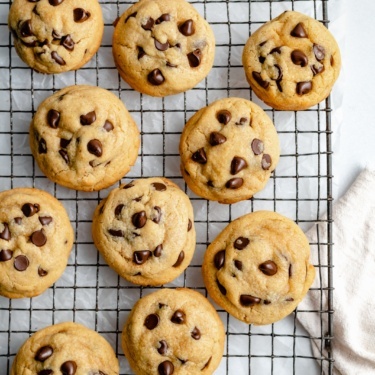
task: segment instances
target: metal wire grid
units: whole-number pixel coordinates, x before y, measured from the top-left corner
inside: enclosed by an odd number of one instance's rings
[[[226,327],[227,335],[225,354],[217,374],[281,374],[283,368],[286,374],[311,373],[323,373],[323,364],[332,375],[333,355],[315,357],[300,351],[301,347],[308,345],[311,337],[299,329],[296,315],[316,312],[328,318],[328,327],[321,320],[320,336],[313,338],[320,342],[320,351],[329,348],[332,337],[332,214],[331,113],[330,100],[304,112],[278,112],[263,105],[252,93],[244,79],[240,57],[246,37],[262,24],[287,9],[297,10],[309,8],[311,15],[328,26],[327,0],[256,0],[250,1],[200,0],[192,2],[211,24],[217,37],[217,56],[213,70],[207,79],[189,92],[165,99],[153,98],[134,92],[118,76],[111,57],[112,22],[134,1],[102,1],[105,19],[105,34],[101,48],[93,60],[77,72],[64,73],[64,80],[57,76],[43,76],[32,71],[21,62],[14,50],[6,19],[11,2],[0,0],[0,54],[1,58],[0,73],[1,91],[0,112],[1,126],[0,135],[4,142],[0,155],[0,190],[21,186],[33,186],[49,191],[66,206],[76,233],[76,241],[64,276],[52,287],[41,296],[32,299],[10,300],[0,297],[0,367],[8,373],[17,350],[24,340],[37,330],[45,326],[67,320],[80,322],[102,334],[108,339],[115,349],[120,361],[122,375],[131,374],[131,370],[123,355],[120,338],[122,326],[135,300],[154,290],[129,284],[111,271],[93,246],[90,231],[92,212],[99,201],[106,196],[110,189],[96,193],[83,193],[64,189],[46,179],[36,166],[27,145],[28,125],[39,103],[53,92],[69,84],[87,83],[104,87],[116,93],[124,101],[140,127],[142,140],[140,154],[136,165],[127,177],[133,179],[155,175],[162,175],[173,180],[189,194],[195,209],[195,223],[197,231],[197,250],[192,263],[182,276],[167,287],[185,286],[194,288],[207,296],[200,274],[200,268],[205,248],[228,222],[244,213],[261,209],[268,209],[286,213],[304,228],[318,221],[321,213],[327,210],[327,220],[323,220],[328,232],[328,241],[311,244],[312,251],[320,253],[321,246],[328,246],[328,257],[315,264],[319,280],[324,272],[328,277],[328,284],[309,291],[320,295],[321,305],[318,311],[296,310],[292,316],[281,322],[264,327],[248,326],[240,323],[218,308]],[[219,97],[239,96],[250,99],[261,105],[273,119],[282,142],[288,138],[293,145],[292,152],[282,152],[280,163],[265,190],[249,201],[228,206],[206,201],[190,193],[179,173],[177,146],[183,125],[194,112]],[[301,136],[316,140],[312,149],[305,150],[301,145]],[[328,309],[323,306],[323,291],[328,292]],[[314,367],[317,359],[321,364],[320,370]],[[313,174],[306,165],[314,166]],[[197,106],[197,100],[203,105]]]

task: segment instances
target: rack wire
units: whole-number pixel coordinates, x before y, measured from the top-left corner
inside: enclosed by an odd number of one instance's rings
[[[328,308],[322,306],[316,311],[296,311],[281,322],[262,327],[250,326],[240,323],[216,306],[226,328],[226,348],[222,362],[216,374],[323,374],[323,364],[332,375],[333,358],[330,350],[323,356],[323,348],[328,349],[333,338],[332,279],[332,187],[331,110],[330,99],[309,110],[301,112],[280,112],[267,107],[254,96],[246,82],[241,62],[242,49],[248,36],[265,22],[288,9],[301,10],[328,26],[328,0],[197,0],[191,2],[210,23],[217,37],[217,55],[213,69],[208,77],[191,91],[169,98],[152,98],[135,92],[121,80],[115,68],[111,55],[112,22],[134,1],[101,1],[105,20],[105,34],[99,53],[84,67],[78,71],[52,76],[45,76],[34,72],[23,64],[16,54],[7,27],[7,15],[11,2],[7,0],[0,0],[0,75],[1,89],[0,112],[0,190],[22,186],[31,186],[47,190],[61,201],[66,207],[76,234],[76,239],[66,271],[61,279],[41,296],[32,299],[12,300],[0,297],[0,369],[9,374],[14,357],[23,341],[37,330],[48,325],[68,320],[80,322],[102,334],[112,345],[120,361],[122,375],[132,374],[121,348],[121,329],[132,307],[137,300],[155,289],[135,286],[124,281],[109,268],[95,249],[91,237],[91,218],[95,207],[110,189],[94,193],[82,193],[63,188],[49,181],[36,166],[28,146],[28,127],[32,116],[43,99],[68,84],[89,84],[101,86],[117,94],[126,104],[141,129],[141,149],[137,163],[126,178],[136,179],[153,175],[162,175],[172,180],[188,193],[195,210],[195,223],[197,231],[197,249],[191,265],[179,278],[167,286],[172,288],[181,286],[192,287],[207,296],[200,272],[204,249],[228,223],[237,217],[248,212],[261,209],[275,210],[292,218],[305,229],[318,221],[327,226],[328,240],[311,244],[312,251],[320,253],[320,247],[327,246],[329,256],[315,265],[319,279],[324,274],[328,276],[328,283],[309,291],[318,294],[328,293]],[[217,98],[237,96],[253,100],[264,108],[275,124],[282,144],[288,145],[291,149],[282,148],[281,161],[265,190],[251,200],[233,205],[222,205],[199,198],[188,190],[179,172],[178,140],[184,124],[193,113]],[[297,315],[318,312],[322,318],[319,337],[314,337],[320,344],[321,356],[315,357],[309,348],[311,337],[298,326]],[[319,216],[327,210],[327,220],[322,220]],[[327,317],[328,325],[323,325],[323,317]],[[309,147],[302,146],[307,138]]]

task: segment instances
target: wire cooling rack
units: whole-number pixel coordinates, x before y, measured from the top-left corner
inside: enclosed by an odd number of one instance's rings
[[[9,300],[0,296],[0,373],[9,373],[14,357],[23,341],[37,330],[54,323],[70,320],[82,323],[102,334],[112,345],[120,360],[122,375],[132,374],[121,348],[121,330],[131,308],[140,297],[151,292],[153,288],[140,288],[121,279],[107,266],[94,247],[91,236],[91,219],[95,207],[110,189],[94,193],[82,193],[60,187],[46,179],[35,164],[28,145],[28,129],[31,118],[41,101],[55,91],[71,84],[93,84],[109,89],[122,99],[140,127],[142,145],[137,163],[127,177],[132,179],[160,175],[170,178],[189,194],[194,207],[197,233],[197,250],[190,267],[168,287],[190,286],[207,296],[200,271],[205,248],[230,221],[250,211],[262,209],[274,210],[293,218],[304,230],[319,220],[322,212],[327,211],[327,220],[322,220],[328,231],[328,242],[311,244],[312,252],[320,252],[320,246],[328,246],[328,259],[320,259],[315,265],[319,280],[323,274],[328,276],[328,283],[312,290],[308,293],[328,294],[328,307],[313,311],[296,310],[292,315],[278,323],[262,327],[249,326],[237,321],[216,306],[226,328],[227,338],[224,357],[216,374],[323,374],[322,365],[332,374],[333,359],[329,350],[327,355],[313,356],[310,346],[311,337],[297,324],[297,316],[317,312],[321,317],[320,336],[314,338],[320,346],[321,353],[329,348],[332,337],[332,223],[331,117],[330,99],[309,110],[300,112],[281,112],[270,109],[253,95],[246,82],[241,62],[242,48],[249,34],[265,22],[287,9],[301,11],[321,21],[328,27],[327,0],[306,0],[278,1],[274,0],[192,1],[195,7],[210,23],[216,35],[217,50],[214,68],[206,79],[190,92],[162,99],[149,97],[131,90],[118,76],[111,54],[112,23],[133,1],[101,1],[105,20],[105,35],[99,52],[86,66],[77,71],[54,76],[45,76],[34,72],[23,64],[15,52],[7,25],[7,17],[10,1],[0,0],[0,75],[1,89],[0,112],[0,190],[23,186],[32,186],[46,190],[58,198],[66,207],[76,234],[76,239],[66,271],[60,280],[42,295],[32,299]],[[282,152],[280,163],[265,189],[250,200],[232,205],[222,205],[199,198],[188,190],[179,172],[178,142],[183,126],[195,111],[217,99],[231,96],[238,96],[253,100],[265,109],[274,122],[280,137]],[[323,317],[327,317],[328,327],[323,326]]]

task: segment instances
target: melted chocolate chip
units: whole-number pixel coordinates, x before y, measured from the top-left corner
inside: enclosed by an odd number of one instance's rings
[[[98,157],[102,156],[103,151],[102,148],[102,144],[99,140],[95,139],[91,140],[90,140],[87,145],[87,149],[89,152],[90,153]]]
[[[188,222],[188,226],[187,231],[189,232],[192,228],[192,222],[189,218]]]
[[[231,189],[236,189],[240,188],[243,184],[243,182],[244,182],[242,178],[234,178],[227,181],[225,187]]]
[[[61,40],[60,44],[65,48],[70,51],[72,51],[74,50],[74,46],[75,44],[73,40],[69,34],[61,38]]]
[[[124,206],[124,204],[119,204],[115,209],[115,216],[120,216],[121,214],[121,212]]]
[[[73,10],[74,20],[77,23],[81,23],[85,21],[90,17],[90,13],[81,8],[77,8]]]
[[[123,187],[123,189],[128,189],[132,187],[134,187],[134,181],[132,181],[130,182]]]
[[[247,162],[243,158],[236,156],[232,159],[231,165],[230,172],[232,175],[235,175],[248,166]]]
[[[84,115],[81,115],[80,117],[80,121],[81,125],[86,126],[86,125],[90,125],[94,122],[96,121],[96,115],[95,111],[93,111],[88,113]]]
[[[216,269],[220,269],[224,266],[225,260],[225,250],[220,250],[220,251],[216,253],[214,258],[214,262]]]
[[[262,64],[265,62],[266,58],[262,56],[259,56],[259,62]]]
[[[267,170],[271,167],[272,161],[271,156],[268,154],[264,154],[262,157],[261,165],[263,170]]]
[[[294,50],[291,54],[291,58],[293,63],[302,67],[303,67],[307,66],[308,62],[308,59],[304,52],[300,50]]]
[[[186,36],[190,36],[194,34],[195,32],[195,28],[194,23],[192,19],[190,19],[186,21],[178,27],[180,32],[181,33]]]
[[[167,188],[165,184],[156,182],[157,183],[153,183],[150,185],[154,187],[153,188],[157,191],[161,191],[161,192],[166,190]]]
[[[104,129],[108,132],[112,131],[114,128],[113,124],[108,120],[106,120],[104,125],[103,126]]]
[[[267,261],[259,265],[259,270],[263,273],[268,276],[272,276],[276,274],[278,269],[276,263],[270,260]]]
[[[53,109],[49,110],[49,111],[47,115],[47,122],[50,127],[54,129],[55,129],[58,127],[60,119],[60,113],[57,111]]]
[[[230,122],[231,118],[231,113],[227,110],[221,110],[223,111],[219,111],[216,116],[219,123],[226,125]]]
[[[70,144],[71,140],[70,138],[69,140],[61,138],[60,141],[60,147],[63,148],[68,148],[66,147]]]
[[[213,146],[219,145],[224,143],[228,140],[227,139],[225,136],[218,132],[211,132],[209,140],[210,145]]]
[[[325,57],[325,48],[323,46],[316,44],[314,44],[313,47],[313,51],[315,56],[318,61],[322,61]]]
[[[289,278],[292,277],[292,264],[290,264],[289,267],[288,272]]]
[[[159,375],[172,375],[174,372],[174,366],[172,362],[168,361],[163,361],[165,362],[160,363],[158,367],[158,371]]]
[[[266,81],[262,78],[260,73],[253,71],[252,74],[252,76],[254,79],[262,88],[267,89],[269,86],[269,82]]]
[[[310,81],[307,81],[303,82],[298,82],[296,87],[296,91],[298,95],[303,95],[309,93],[312,89],[312,82]]]
[[[133,254],[133,262],[138,265],[141,265],[145,263],[152,255],[151,251],[147,250],[143,250],[139,251],[135,251]]]
[[[161,216],[161,208],[157,206],[155,206],[154,209],[155,210],[157,211],[156,216],[151,220],[155,223],[158,224],[160,222]]]
[[[175,268],[181,265],[183,261],[185,256],[184,251],[181,251],[178,257],[176,263],[172,266]]]
[[[66,63],[62,57],[55,51],[54,50],[51,54],[52,59],[55,60],[56,63],[62,66],[66,65]]]
[[[53,221],[53,218],[49,216],[45,216],[43,217],[39,217],[39,221],[43,226],[48,225]]]
[[[291,32],[291,36],[299,38],[307,38],[308,36],[306,32],[302,23],[298,23],[295,27]]]
[[[334,64],[334,59],[333,55],[331,55],[330,59],[330,63],[332,67]]]
[[[11,234],[9,230],[8,224],[4,223],[3,224],[4,228],[2,232],[0,234],[0,238],[4,240],[9,241],[11,238]]]
[[[217,280],[216,280],[218,288],[219,288],[220,292],[224,295],[226,295],[227,292],[225,287]]]
[[[274,66],[278,73],[278,75],[275,80],[278,82],[282,80],[283,76],[283,72],[281,67],[277,64],[274,65]],[[282,91],[281,89],[280,91]]]
[[[204,148],[200,148],[200,149],[193,153],[192,156],[192,160],[201,164],[205,164],[207,163],[207,159],[206,154]]]
[[[10,260],[13,256],[13,252],[10,250],[0,250],[0,262],[4,262]]]
[[[48,275],[48,271],[44,270],[43,268],[39,267],[38,270],[38,275],[41,277],[46,277],[44,276]]]
[[[60,34],[58,34],[54,29],[52,32],[52,37],[55,39],[60,40],[61,38]]]
[[[281,47],[277,47],[273,48],[270,52],[270,54],[276,53],[281,54]]]
[[[243,267],[243,263],[241,261],[237,260],[235,260],[234,263],[235,267],[239,270],[242,271]]]
[[[146,55],[146,54],[143,48],[139,46],[137,47],[138,49],[138,60],[139,60]]]
[[[31,20],[24,21],[20,28],[20,32],[22,37],[28,37],[33,35],[31,24]]]
[[[201,333],[200,331],[196,326],[191,333],[191,337],[195,340],[199,340],[201,337]]]
[[[160,318],[159,317],[157,314],[151,314],[147,316],[144,322],[144,325],[147,329],[152,330],[158,326]]]
[[[73,375],[76,373],[77,365],[75,361],[66,361],[61,365],[60,369],[63,375]]]
[[[259,155],[259,154],[263,153],[264,149],[264,143],[260,140],[255,138],[252,142],[251,145],[252,150],[255,155]]]
[[[30,237],[31,242],[35,245],[35,246],[40,247],[44,246],[47,241],[47,237],[45,236],[44,231],[42,228],[41,230],[33,232]]]
[[[181,324],[185,323],[186,316],[184,312],[181,310],[180,310],[175,311],[175,312],[171,318],[171,321],[176,324]]]
[[[194,68],[199,66],[201,62],[201,55],[202,57],[201,51],[199,48],[188,54],[187,55],[190,67]]]
[[[164,340],[160,340],[162,341],[159,341],[160,346],[157,350],[159,354],[163,355],[167,355],[166,354],[168,350],[168,346],[166,341]]]
[[[247,247],[250,242],[250,240],[248,238],[244,237],[238,237],[234,242],[234,248],[238,250],[242,250],[246,247]]]
[[[132,222],[135,227],[139,229],[144,227],[147,221],[146,211],[141,211],[134,214],[133,214],[132,218]]]
[[[22,207],[21,209],[23,213],[26,217],[30,217],[39,212],[40,208],[39,204],[25,203]]]
[[[47,152],[47,148],[46,141],[42,138],[40,138],[38,146],[38,150],[39,154],[46,154]]]
[[[212,357],[209,358],[209,359],[201,370],[202,371],[208,367],[211,361]]]
[[[155,69],[149,73],[148,76],[148,81],[153,85],[158,86],[162,84],[165,80],[165,79],[162,73],[159,69]]]
[[[156,21],[156,24],[159,24],[163,22],[167,22],[171,20],[169,19],[171,19],[169,14],[165,13],[166,14],[162,14]]]
[[[286,299],[285,300],[285,301],[290,302],[294,301],[294,298],[290,297]]]
[[[43,362],[47,359],[52,356],[53,352],[53,348],[50,346],[42,346],[37,352],[34,358],[36,361]]]
[[[243,125],[249,120],[245,117],[241,117],[243,118],[240,118],[239,122],[236,122],[236,125]]]
[[[271,301],[267,300],[265,300],[262,302],[266,305],[272,304],[271,303]]]
[[[242,306],[246,307],[250,307],[260,303],[261,301],[261,299],[260,298],[249,295],[241,295],[240,298],[240,302]]]
[[[151,30],[154,25],[155,22],[153,18],[150,17],[147,21],[146,24],[142,25],[142,28],[145,30]]]
[[[118,17],[113,21],[112,25],[115,27],[116,27],[120,19],[120,17]]]
[[[27,269],[29,265],[29,261],[27,257],[23,255],[20,255],[16,257],[14,261],[14,268],[19,271],[21,272],[26,270]]]
[[[49,4],[52,6],[57,6],[61,4],[64,0],[49,0]]]
[[[17,225],[21,225],[22,223],[22,218],[20,217],[16,217],[14,220]]]
[[[175,65],[167,61],[166,64],[166,66],[173,68],[177,68],[178,66],[179,65]]]
[[[324,70],[324,66],[322,65],[318,66],[314,65],[311,65],[310,67],[312,71],[314,76],[318,74],[323,72]]]
[[[59,149],[59,153],[66,163],[69,164],[70,160],[69,161],[69,157],[66,151],[61,149],[60,151]]]
[[[137,12],[135,12],[131,14],[125,19],[125,24],[130,18],[134,17],[135,18],[137,14]]]
[[[108,231],[112,236],[117,237],[124,237],[124,235],[123,231],[120,230],[110,229]]]
[[[157,40],[156,38],[154,41],[155,48],[159,50],[160,51],[166,51],[169,47],[169,42],[167,41],[166,43],[162,43]]]
[[[39,370],[38,375],[51,375],[53,374],[53,370],[49,369],[45,369],[40,371]]]
[[[160,257],[162,255],[163,245],[161,244],[159,245],[154,249],[153,254],[156,257]]]

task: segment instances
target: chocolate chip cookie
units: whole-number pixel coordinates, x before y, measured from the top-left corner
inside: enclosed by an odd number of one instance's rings
[[[340,72],[341,60],[339,48],[333,36],[323,24],[316,20],[298,12],[287,11],[259,28],[248,40],[243,52],[243,63],[248,81],[258,97],[273,108],[283,110],[304,110],[317,104],[328,96]]]
[[[39,72],[48,74],[65,72],[78,69],[89,61],[99,48],[102,38],[104,27],[101,8],[97,0],[14,0],[9,13],[8,24],[13,36],[15,48],[21,59],[32,68]]]
[[[130,86],[136,90],[149,95],[162,97],[186,91],[192,88],[205,78],[211,69],[214,61],[215,45],[214,35],[209,25],[189,3],[184,0],[142,0],[129,8],[117,22],[113,38],[113,53],[115,62],[121,76]]]
[[[27,339],[18,352],[16,356],[11,370],[10,375],[32,374],[39,375],[55,375],[59,374],[66,375],[84,374],[91,375],[119,375],[119,365],[115,354],[109,343],[99,334],[79,324],[71,322],[66,322],[47,327],[38,331],[28,339]]]
[[[160,285],[170,282],[183,272],[191,261],[195,248],[196,235],[194,225],[193,208],[186,194],[170,181],[164,178],[150,178],[134,181],[113,190],[106,199],[100,203],[94,214],[92,231],[94,242],[108,264],[121,276],[131,282],[141,285]]]
[[[158,374],[163,375],[173,375],[212,374],[218,366],[223,354],[225,333],[223,325],[216,311],[204,296],[199,293],[185,288],[173,289],[163,289],[144,297],[136,303],[124,327],[122,337],[122,345],[126,356],[136,375]]]
[[[310,250],[308,240],[300,228],[292,221],[277,213],[265,211],[261,211],[243,216],[229,224],[210,245],[206,252],[202,269],[206,287],[211,297],[229,313],[238,319],[250,324],[261,325],[270,324],[283,318],[293,311],[306,294],[315,277],[315,269],[310,263]]]
[[[280,151],[277,133],[271,120],[261,108],[248,100],[237,98],[219,100],[200,110],[189,120],[184,129],[180,140],[181,172],[190,189],[195,193],[207,199],[218,201],[222,203],[233,203],[250,198],[265,186],[272,172],[278,163]]]
[[[31,123],[30,130],[30,144],[32,152],[42,172],[54,182],[72,189],[87,191],[99,190],[109,187],[124,176],[135,162],[138,154],[139,144],[139,134],[136,124],[121,101],[115,95],[104,89],[92,86],[77,85],[64,88],[46,99],[39,107]]]
[[[73,242],[74,233],[67,214],[61,203],[51,195],[41,190],[29,188],[18,188],[0,192],[0,294],[9,298],[19,298],[36,296],[42,293],[56,281],[64,271],[66,266]]]

